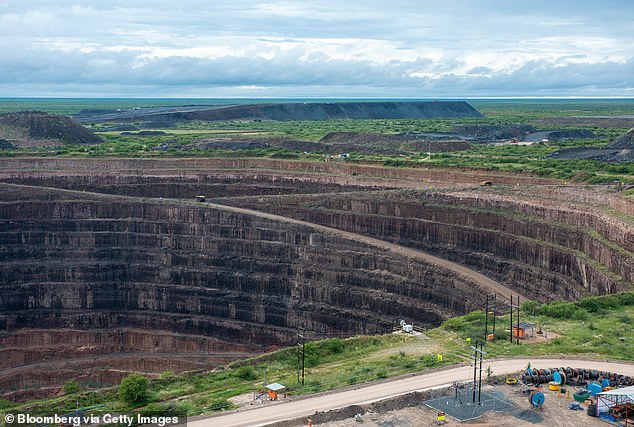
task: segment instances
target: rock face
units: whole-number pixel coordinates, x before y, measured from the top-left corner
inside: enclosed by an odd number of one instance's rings
[[[436,325],[448,317],[481,306],[478,286],[436,267],[379,248],[331,235],[323,235],[310,228],[212,208],[197,203],[126,197],[8,184],[3,184],[0,196],[0,351],[5,364],[0,363],[0,389],[9,390],[20,387],[58,385],[70,377],[107,384],[115,382],[128,371],[159,372],[166,369],[183,370],[225,363],[229,353],[233,359],[293,343],[297,327],[304,326],[314,337],[386,332],[403,317],[423,327]],[[63,369],[52,370],[61,359],[67,361]],[[12,398],[31,396],[15,392],[6,396]],[[210,353],[204,362],[192,356]]]
[[[264,210],[387,240],[406,246],[424,250],[471,267],[512,287],[537,300],[576,299],[589,294],[606,294],[627,289],[634,280],[634,231],[631,226],[625,236],[618,236],[623,230],[619,227],[610,228],[611,222],[596,215],[559,207],[552,209],[506,199],[491,200],[485,197],[431,193],[385,194],[378,198],[371,194],[348,194],[342,195],[330,195],[326,198],[315,195],[269,197],[261,200],[250,198],[229,200],[225,203]],[[572,227],[570,223],[587,225],[595,229],[611,230],[606,241],[595,236],[582,226]],[[619,250],[612,245],[623,246]]]
[[[609,293],[628,288],[634,279],[634,228],[630,222],[604,213],[609,210],[634,217],[633,201],[593,189],[574,188],[527,176],[463,170],[388,168],[364,165],[255,159],[17,159],[5,159],[0,167],[0,388],[6,398],[17,399],[53,392],[68,378],[111,385],[130,371],[152,373],[167,370],[204,369],[295,342],[297,327],[304,327],[312,338],[388,331],[402,318],[421,326],[434,326],[449,317],[482,307],[483,292],[478,283],[437,265],[380,246],[288,219],[296,218],[427,251],[470,267],[527,296],[542,301]],[[194,198],[201,193],[225,206],[197,203]],[[477,185],[485,179],[495,182],[491,188]],[[244,207],[258,211],[238,211],[228,206]],[[286,218],[266,216],[262,211],[282,215]]]
[[[101,138],[94,134],[94,133],[65,116],[50,114],[44,112],[34,111],[20,111],[22,112],[8,113],[0,115],[0,124],[5,125],[4,133],[10,131],[11,135],[6,137],[10,139],[27,140],[60,140],[65,143],[72,144],[95,144],[101,142]]]

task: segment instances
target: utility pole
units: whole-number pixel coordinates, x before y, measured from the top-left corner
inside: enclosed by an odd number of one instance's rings
[[[511,327],[510,342],[513,343],[513,313],[514,309],[517,309],[517,323],[516,340],[516,344],[519,345],[519,341],[520,335],[519,329],[520,325],[519,326],[520,320],[520,297],[518,294],[517,298],[517,302],[518,303],[514,304],[514,300],[512,294],[511,297]]]
[[[473,367],[474,369],[473,374],[472,395],[472,402],[476,403],[475,402],[476,394],[476,390],[477,382],[476,384],[477,372],[477,358],[478,354],[477,341],[476,342],[476,346],[470,346],[470,348],[474,350],[473,363]]]
[[[497,294],[494,294],[493,297],[493,332],[494,338],[495,340],[496,325],[497,305]]]
[[[485,343],[489,338],[489,324],[492,324],[492,335],[495,340],[496,325],[497,303],[496,294],[488,295],[487,293],[486,297],[485,308],[485,320],[484,335]],[[493,319],[489,320],[490,315]]]
[[[519,338],[520,340],[520,335],[519,331],[520,325],[520,297],[518,294],[517,299],[517,321],[518,327],[516,340],[516,344],[519,345],[520,343]]]
[[[483,354],[486,353],[482,350],[483,344],[484,343],[480,342],[480,357],[479,374],[478,395],[478,405],[480,405],[481,401],[481,390],[482,376]]]
[[[488,326],[489,306],[489,296],[487,293],[486,297],[485,308],[485,322],[484,335],[484,339],[485,341],[488,340]]]
[[[473,363],[474,368],[473,383],[472,400],[474,404],[476,401],[476,388],[478,391],[478,404],[480,404],[481,398],[481,387],[482,371],[483,355],[487,353],[483,351],[483,343],[481,340],[477,340],[474,346],[469,347],[474,350]],[[479,384],[477,380],[478,364],[478,357],[479,359],[479,372],[480,370]]]
[[[510,311],[510,342],[512,345],[513,341],[513,295],[511,295],[510,298],[511,298]]]

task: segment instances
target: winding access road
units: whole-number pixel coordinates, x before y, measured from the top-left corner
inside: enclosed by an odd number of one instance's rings
[[[442,268],[450,271],[479,285],[479,286],[510,300],[511,295],[518,296],[527,301],[527,297],[484,275],[462,265],[443,259],[422,251],[413,249],[378,239],[318,224],[278,215],[255,210],[213,203],[205,203],[209,207],[215,209],[228,211],[255,216],[281,222],[290,223],[312,228],[322,233],[332,235],[354,241],[385,249],[407,257],[421,260],[427,263],[436,265]]]
[[[353,405],[361,405],[416,391],[422,391],[449,386],[455,381],[468,381],[472,379],[473,369],[470,365],[452,368],[363,386],[357,388],[331,392],[284,402],[267,402],[254,408],[210,417],[188,420],[187,427],[242,427],[263,426],[279,421],[308,417],[317,411],[327,411]],[[483,366],[485,370],[490,365],[495,375],[506,375],[515,373],[525,368],[529,362],[535,367],[542,368],[569,366],[620,373],[624,375],[634,376],[634,364],[588,360],[577,360],[549,358],[488,360]]]

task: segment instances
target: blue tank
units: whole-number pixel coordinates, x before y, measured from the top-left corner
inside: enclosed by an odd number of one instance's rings
[[[587,388],[590,392],[592,396],[597,396],[595,395],[601,392],[602,392],[603,388],[601,384],[595,381],[591,383],[590,383]]]

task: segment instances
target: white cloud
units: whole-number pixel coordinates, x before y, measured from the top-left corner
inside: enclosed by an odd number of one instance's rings
[[[340,96],[404,96],[528,95],[547,92],[553,95],[583,94],[587,92],[616,95],[633,89],[634,28],[629,20],[634,4],[625,1],[607,0],[600,4],[537,1],[532,6],[492,0],[485,7],[469,1],[426,2],[398,0],[388,3],[375,0],[341,2],[332,0],[297,2],[243,0],[211,2],[196,0],[142,2],[138,0],[88,1],[12,0],[0,2],[0,50],[1,96],[63,95],[60,91],[117,96],[127,94],[160,96],[199,92],[213,97],[212,91],[259,94],[307,95]]]

